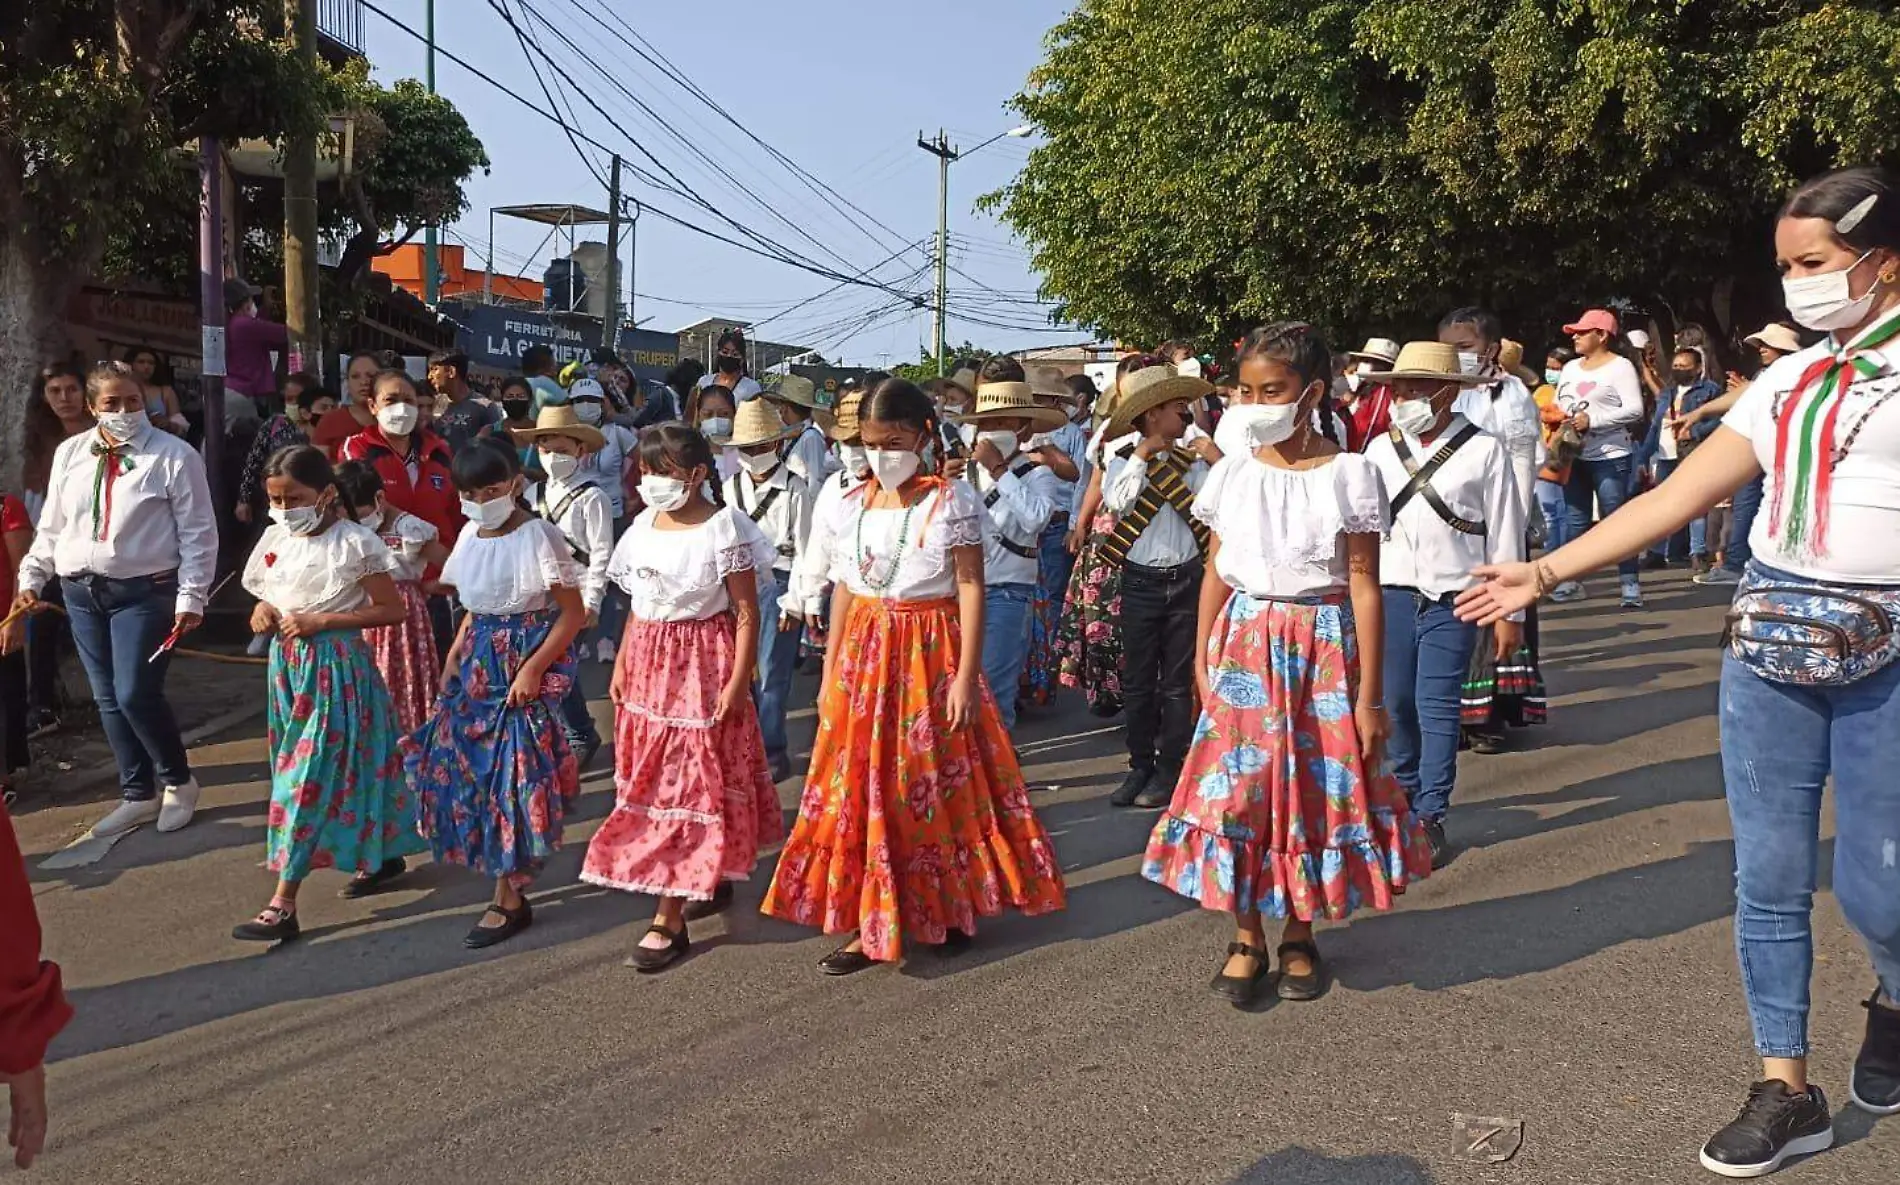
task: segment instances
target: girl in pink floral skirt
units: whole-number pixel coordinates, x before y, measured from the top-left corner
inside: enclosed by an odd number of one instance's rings
[[[336,483],[357,509],[357,521],[378,534],[396,562],[392,573],[405,610],[404,620],[393,625],[363,631],[373,660],[388,689],[400,731],[405,735],[416,732],[432,713],[439,683],[440,661],[421,581],[426,568],[439,568],[450,556],[431,523],[394,507],[384,498],[382,481],[373,467],[363,462],[345,462],[336,467]]]
[[[782,838],[783,820],[749,687],[758,647],[759,579],[770,580],[776,551],[749,517],[718,501],[715,454],[705,436],[679,422],[649,428],[641,440],[639,490],[646,507],[615,546],[607,575],[630,595],[631,613],[613,671],[616,807],[589,845],[580,879],[590,883],[659,897],[655,919],[628,962],[647,974],[665,969],[688,952],[687,902],[718,908],[731,900],[731,882],[748,878],[761,848]]]

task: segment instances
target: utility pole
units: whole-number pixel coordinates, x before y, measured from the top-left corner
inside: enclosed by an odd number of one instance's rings
[[[939,214],[936,251],[936,275],[933,347],[936,359],[938,377],[943,377],[946,369],[945,347],[948,262],[947,251],[948,177],[950,164],[961,156],[949,143],[941,128],[935,140],[925,140],[920,132],[917,145],[939,159]]]
[[[322,377],[321,333],[318,302],[316,161],[317,143],[314,133],[301,133],[288,139],[285,146],[284,294],[290,342],[288,371],[313,369]],[[310,77],[315,77],[317,68],[315,0],[285,0],[286,25],[294,40],[297,57]]]
[[[618,270],[622,159],[616,152],[612,160],[610,178],[610,198],[608,212],[608,253],[606,271],[606,299],[603,313],[602,346],[610,350],[615,349],[619,319],[620,291],[618,281]]]
[[[637,269],[637,226],[641,208],[637,200],[629,199],[631,211],[628,230],[628,241],[629,245],[626,289],[627,299],[626,323],[637,328],[638,322],[635,309]]]
[[[202,366],[201,371],[201,402],[204,418],[204,458],[208,482],[214,501],[223,495],[222,468],[224,449],[224,388],[227,314],[223,294],[224,271],[223,256],[222,166],[221,145],[217,137],[200,137],[199,169],[201,186],[200,265]]]
[[[424,300],[432,306],[437,303],[439,294],[439,253],[437,228],[433,220],[426,227],[424,253]],[[426,78],[427,91],[431,96],[436,93],[435,48],[435,0],[426,0],[425,10]]]

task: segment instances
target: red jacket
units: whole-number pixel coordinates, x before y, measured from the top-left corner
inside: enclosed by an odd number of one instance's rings
[[[63,994],[59,967],[40,958],[41,932],[24,864],[7,811],[0,807],[0,1075],[22,1074],[43,1062],[47,1044],[69,1021],[73,1013]]]
[[[407,465],[390,447],[379,425],[373,424],[343,442],[339,450],[339,461],[364,461],[372,465],[380,477],[387,503],[435,526],[442,546],[452,549],[465,521],[451,474],[451,452],[446,442],[426,428],[418,427],[410,440],[418,466],[416,482],[410,482]]]

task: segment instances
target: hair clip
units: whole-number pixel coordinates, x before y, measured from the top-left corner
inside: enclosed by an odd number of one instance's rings
[[[1874,209],[1879,199],[1879,194],[1871,194],[1845,213],[1833,226],[1837,235],[1844,236],[1853,232]]]

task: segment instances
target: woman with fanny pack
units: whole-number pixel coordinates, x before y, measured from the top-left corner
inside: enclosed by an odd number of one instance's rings
[[[1557,585],[1661,540],[1765,473],[1765,510],[1750,532],[1753,556],[1730,613],[1720,691],[1722,752],[1737,858],[1737,943],[1745,992],[1764,1071],[1737,1119],[1716,1133],[1700,1152],[1703,1166],[1728,1178],[1765,1175],[1789,1157],[1826,1149],[1833,1141],[1828,1103],[1807,1076],[1807,1017],[1813,954],[1809,920],[1819,857],[1822,786],[1833,776],[1837,824],[1831,884],[1846,919],[1867,945],[1880,984],[1867,1002],[1867,1031],[1851,1077],[1852,1102],[1875,1115],[1900,1114],[1900,863],[1893,856],[1900,825],[1900,784],[1891,773],[1900,721],[1900,645],[1893,628],[1900,604],[1900,391],[1900,179],[1884,169],[1854,168],[1823,175],[1796,189],[1778,216],[1775,243],[1790,315],[1826,339],[1767,368],[1710,435],[1651,496],[1637,499],[1580,539],[1536,562],[1479,568],[1487,582],[1459,598],[1460,616],[1488,623],[1527,606]]]

